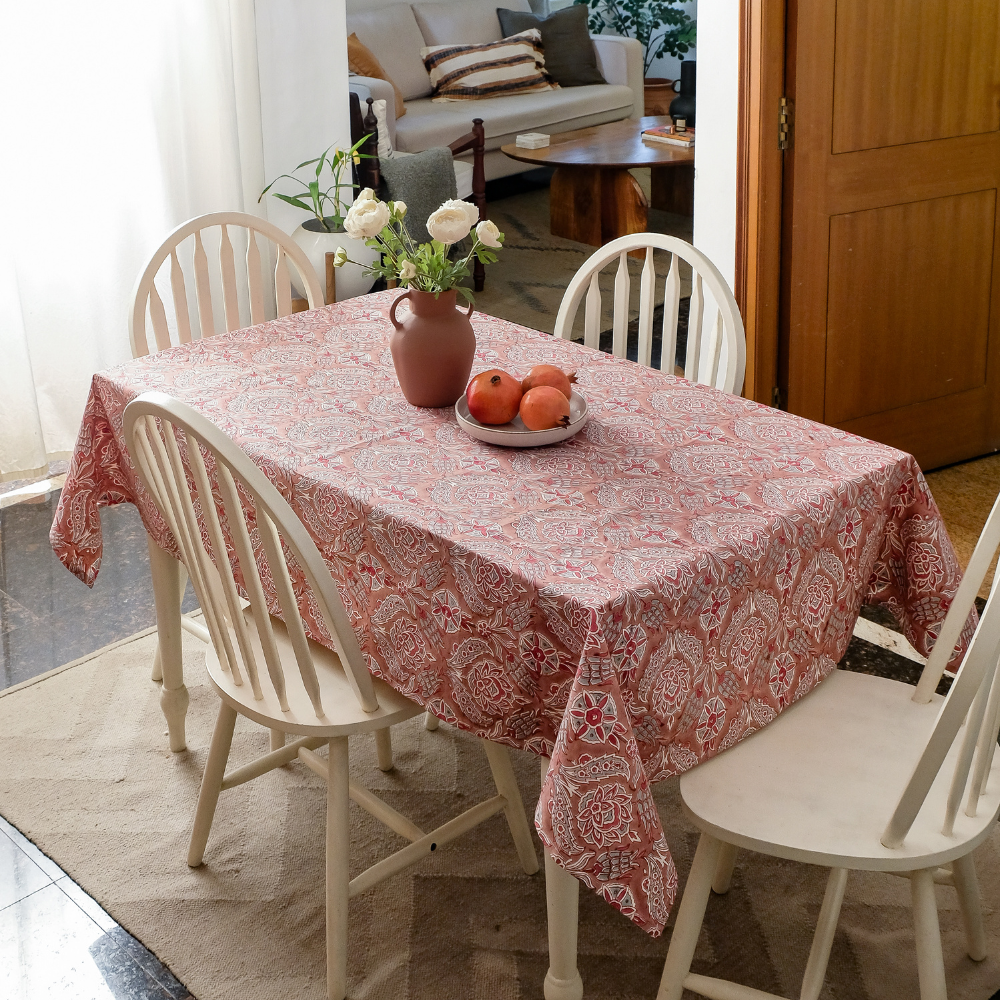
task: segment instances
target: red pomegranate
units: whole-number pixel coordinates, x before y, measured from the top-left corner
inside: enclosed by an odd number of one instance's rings
[[[576,382],[576,374],[572,373],[568,375],[556,366],[548,364],[541,364],[533,367],[528,374],[522,381],[521,385],[522,391],[526,392],[533,388],[541,386],[550,386],[556,388],[565,395],[568,400],[571,396],[571,385]]]
[[[544,430],[561,426],[566,427],[570,422],[570,414],[569,399],[558,389],[545,384],[528,390],[522,397],[519,410],[522,422],[529,430]]]
[[[508,423],[517,415],[522,396],[521,384],[512,376],[503,370],[493,369],[478,374],[470,381],[466,393],[470,415],[482,424],[499,425]]]

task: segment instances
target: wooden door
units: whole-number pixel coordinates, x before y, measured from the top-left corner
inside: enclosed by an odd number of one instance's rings
[[[1000,449],[1000,56],[1000,3],[988,0],[788,0],[786,90],[793,103],[792,145],[786,156],[782,240],[782,364],[788,410],[912,452],[926,469]]]

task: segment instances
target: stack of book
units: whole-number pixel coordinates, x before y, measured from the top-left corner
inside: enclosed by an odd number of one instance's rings
[[[681,132],[676,131],[672,125],[662,125],[643,130],[641,136],[644,141],[652,141],[684,147],[694,146],[695,138],[694,128]]]

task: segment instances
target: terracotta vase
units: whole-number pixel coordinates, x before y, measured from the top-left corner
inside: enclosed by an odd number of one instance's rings
[[[669,112],[669,106],[672,100],[676,95],[674,91],[674,81],[666,78],[653,78],[645,77],[644,82],[644,99],[645,115],[652,116],[666,116]]]
[[[469,317],[474,309],[471,303],[464,314],[456,309],[456,290],[435,293],[410,289],[395,299],[388,314],[395,329],[390,338],[390,349],[399,383],[405,397],[411,404],[422,407],[439,407],[452,406],[466,390],[475,354],[476,339]],[[408,299],[410,303],[410,315],[400,323],[395,314],[400,303]]]

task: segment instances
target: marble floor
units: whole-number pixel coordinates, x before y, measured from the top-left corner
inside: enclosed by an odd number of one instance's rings
[[[127,504],[101,512],[106,558],[97,582],[91,590],[66,571],[49,548],[48,532],[60,494],[54,492],[0,508],[0,689],[12,686],[156,624],[145,535],[135,507]],[[189,1000],[190,993],[157,958],[110,917],[52,861],[0,815],[0,999],[11,1000]],[[184,611],[197,607],[189,588]]]

